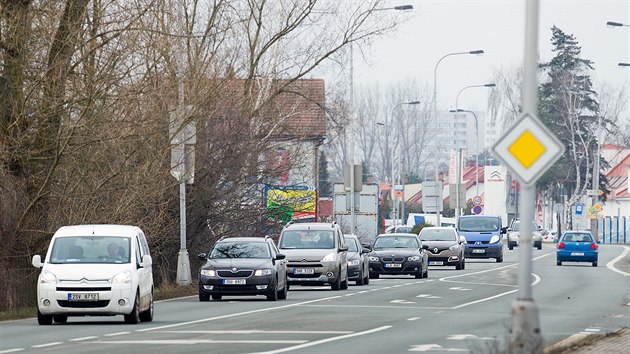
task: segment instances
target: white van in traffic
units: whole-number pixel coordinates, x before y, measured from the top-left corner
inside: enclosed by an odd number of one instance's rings
[[[152,261],[145,235],[139,227],[124,225],[76,225],[61,227],[52,237],[44,262],[39,255],[33,256],[32,263],[35,268],[43,268],[38,278],[37,291],[38,323],[42,325],[51,325],[53,320],[58,323],[66,323],[68,316],[103,316],[124,315],[124,322],[134,324],[140,321],[153,321],[153,286]]]

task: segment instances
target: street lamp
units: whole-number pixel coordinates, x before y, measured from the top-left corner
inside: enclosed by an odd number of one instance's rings
[[[392,219],[392,226],[396,226],[397,213],[395,199],[395,179],[394,158],[395,154],[393,145],[391,148],[391,197]],[[385,127],[389,129],[392,125],[380,122],[377,122],[376,125]]]
[[[475,162],[476,190],[475,195],[479,197],[478,163],[479,143],[479,139],[478,122],[476,114],[472,111],[466,110],[460,110],[464,112],[472,113],[475,119],[476,137],[476,147]],[[496,83],[488,83],[484,84],[474,85],[467,86],[461,89],[458,93],[456,97],[455,109],[454,112],[456,113],[460,111],[458,104],[459,95],[465,90],[471,88],[482,87],[491,88],[496,87]],[[459,181],[457,181],[457,189],[457,202],[456,217],[459,211]],[[453,112],[453,110],[450,111]]]
[[[349,151],[349,159],[350,195],[350,234],[356,234],[355,194],[355,173],[354,169],[355,161],[355,151],[354,125],[355,121],[354,106],[354,86],[353,63],[353,42],[349,40],[350,52],[350,105],[349,109],[350,115],[348,151]],[[401,5],[393,7],[372,9],[371,11],[378,11],[391,10],[404,11],[413,9],[413,5]]]
[[[435,129],[435,183],[437,184],[439,179],[439,175],[437,159],[438,147],[438,125],[437,102],[436,100],[437,96],[437,69],[441,61],[447,57],[457,55],[480,55],[484,54],[484,50],[471,50],[473,51],[461,52],[457,52],[449,53],[441,57],[437,62],[434,68],[434,80],[433,85],[434,89],[433,94],[433,109]],[[439,202],[440,201],[436,200],[436,212],[437,226],[441,226],[440,219],[440,212],[438,209]],[[440,197],[437,195],[436,199]]]
[[[405,182],[404,184],[403,161],[403,156],[404,154],[402,150],[402,145],[399,160],[399,165],[400,181],[402,188],[402,201],[400,210],[401,220],[404,220],[405,212],[405,197],[404,188]],[[392,109],[391,115],[392,117],[392,125],[394,120],[394,115],[396,108],[397,108],[403,105],[416,105],[420,104],[420,101],[410,101],[408,102],[402,102],[395,105]]]

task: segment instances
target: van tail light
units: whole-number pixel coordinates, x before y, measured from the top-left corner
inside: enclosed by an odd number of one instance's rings
[[[591,242],[590,249],[591,249],[595,250],[596,248],[597,250],[598,246],[594,241],[592,244]]]
[[[565,246],[564,242],[559,242],[557,248],[562,249],[566,248],[565,247]]]

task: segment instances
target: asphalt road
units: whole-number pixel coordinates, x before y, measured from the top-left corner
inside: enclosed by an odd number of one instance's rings
[[[497,263],[492,260],[467,260],[466,269],[458,272],[454,268],[431,267],[428,280],[409,277],[382,277],[365,286],[351,285],[346,291],[332,291],[327,287],[292,287],[286,300],[267,302],[264,297],[226,297],[221,301],[199,302],[195,296],[156,303],[154,322],[135,325],[124,325],[122,316],[69,318],[68,323],[40,326],[32,319],[0,323],[0,353],[199,353],[357,353],[458,352],[493,353],[506,346],[512,306],[517,297],[518,248],[509,252],[506,247],[504,263]],[[548,345],[577,333],[608,333],[630,324],[630,247],[601,245],[599,267],[593,267],[587,263],[566,263],[560,267],[556,266],[553,245],[544,245],[542,250],[534,250],[534,264],[532,278],[534,299],[539,309],[544,343]]]

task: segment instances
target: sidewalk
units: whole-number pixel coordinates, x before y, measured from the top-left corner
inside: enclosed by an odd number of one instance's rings
[[[601,336],[589,334],[577,334],[548,347],[544,349],[544,354],[601,354],[626,353],[630,353],[630,328],[624,328],[616,332],[610,333],[605,336]]]

